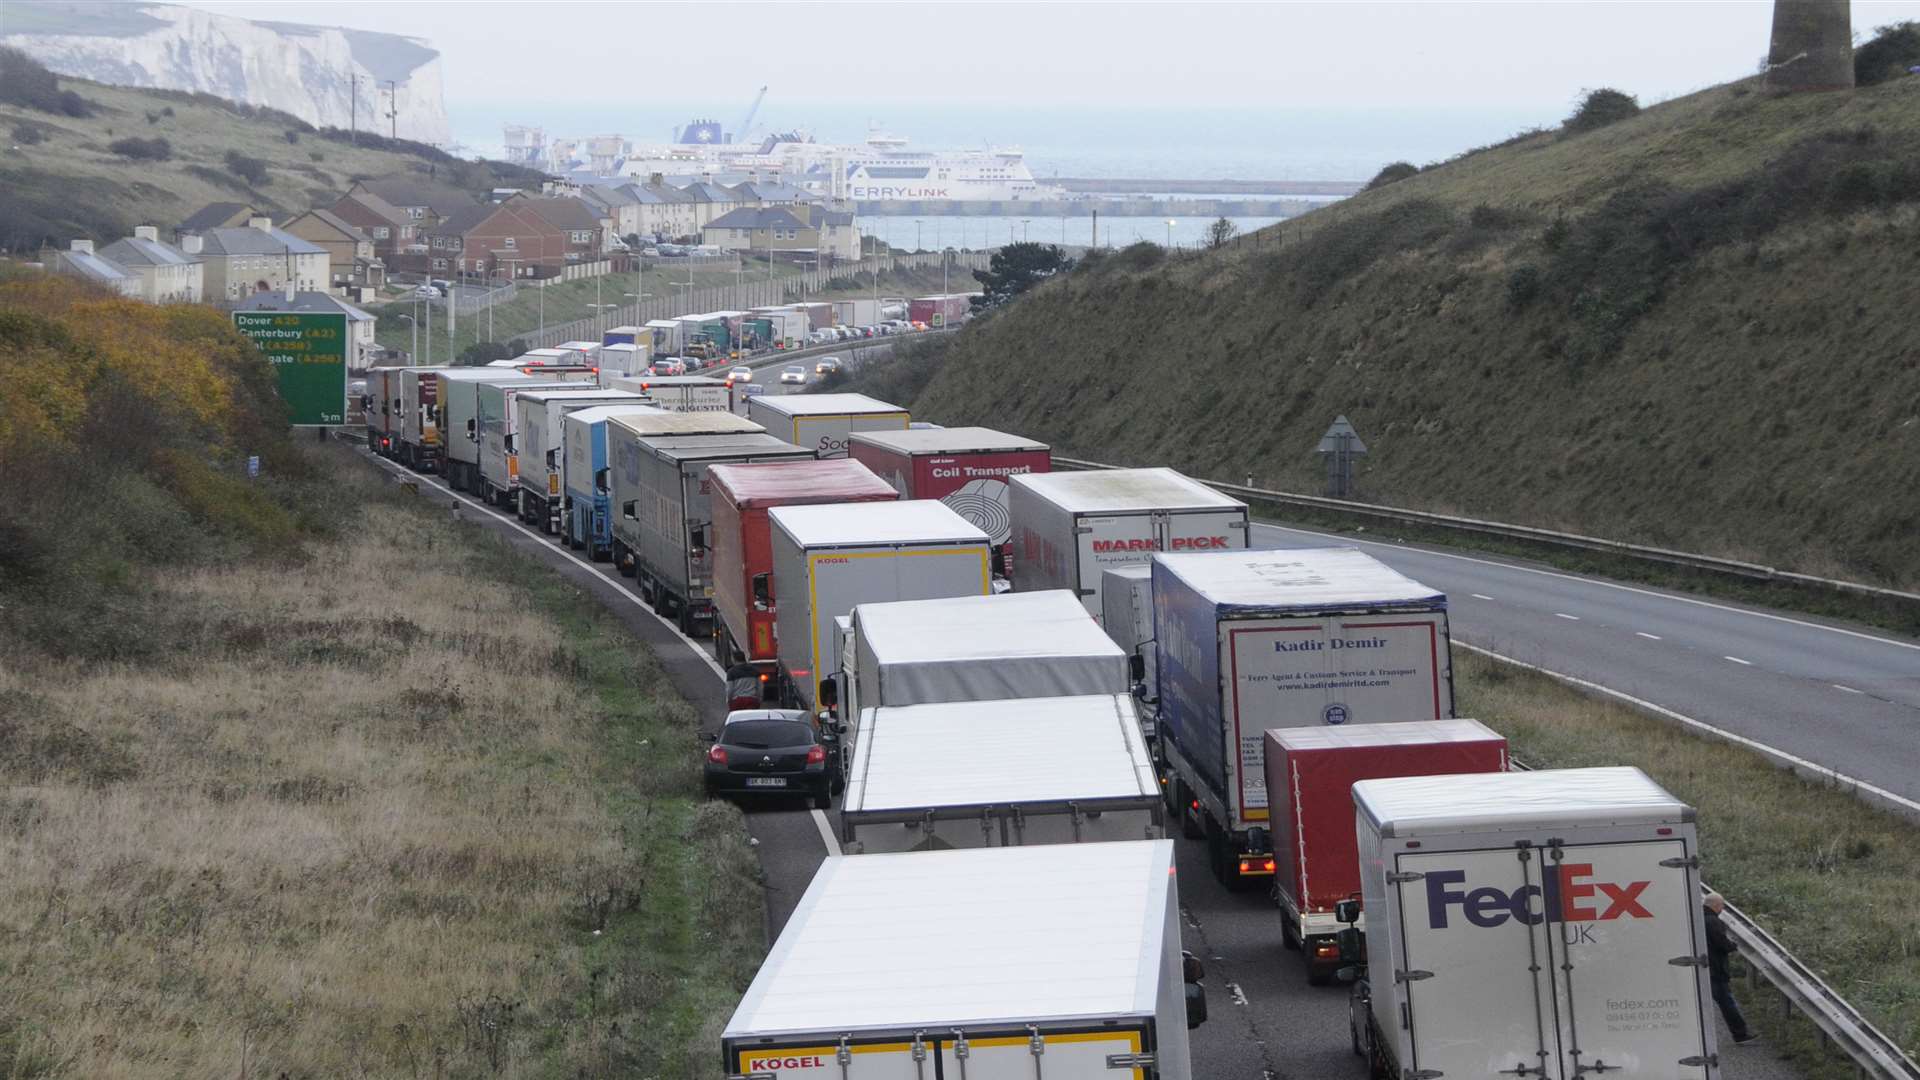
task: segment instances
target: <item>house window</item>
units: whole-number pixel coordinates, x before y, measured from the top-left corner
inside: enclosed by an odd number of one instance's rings
[[[415,207],[408,207],[407,212],[410,220],[420,220],[423,216],[423,208]]]
[[[390,238],[390,228],[387,226],[377,226],[373,228],[373,238],[379,240],[385,240]]]
[[[431,264],[433,269],[438,270],[444,270],[447,266],[447,260],[443,258],[434,258]]]
[[[503,248],[510,250],[517,250],[517,238],[512,236],[503,237],[502,244]]]

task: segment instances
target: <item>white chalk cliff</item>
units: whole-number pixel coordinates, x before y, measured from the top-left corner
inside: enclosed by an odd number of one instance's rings
[[[17,47],[58,73],[113,84],[210,93],[234,101],[279,109],[321,127],[347,127],[354,122],[361,129],[444,146],[450,141],[439,54],[420,39],[356,30],[248,20],[170,4],[92,4],[47,0],[6,0],[6,15],[0,18],[0,44]]]

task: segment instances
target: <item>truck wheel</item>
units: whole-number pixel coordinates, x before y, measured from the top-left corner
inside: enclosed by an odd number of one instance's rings
[[[831,809],[831,796],[827,791],[823,790],[812,795],[812,805],[813,809],[824,811]]]
[[[1283,908],[1280,913],[1283,947],[1288,950],[1295,951],[1302,951],[1302,944],[1296,928],[1296,925]]]
[[[1303,941],[1301,947],[1305,964],[1305,972],[1308,985],[1317,987],[1329,985],[1333,980],[1333,973],[1332,969],[1314,958],[1314,949],[1317,942]]]

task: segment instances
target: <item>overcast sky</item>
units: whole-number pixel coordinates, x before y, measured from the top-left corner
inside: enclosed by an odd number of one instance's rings
[[[1563,107],[1584,87],[1614,85],[1652,101],[1750,73],[1767,48],[1771,0],[1618,0],[1494,2],[1143,3],[1129,4],[945,2],[935,3],[584,3],[567,0],[443,3],[408,0],[192,0],[195,6],[240,16],[345,26],[425,37],[442,53],[448,109],[457,116],[463,105],[537,104],[559,114],[569,102],[596,106],[631,97],[721,109],[742,108],[762,83],[783,103],[1308,107],[1335,106]],[[1899,19],[1920,19],[1920,0],[1853,0],[1856,34]]]

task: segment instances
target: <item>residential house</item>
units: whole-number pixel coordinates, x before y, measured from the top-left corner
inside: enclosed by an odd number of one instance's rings
[[[791,208],[739,208],[712,220],[701,230],[702,242],[728,251],[745,250],[752,252],[813,252],[819,245],[820,231],[795,214]]]
[[[286,231],[326,250],[329,256],[331,286],[338,288],[348,286],[378,286],[384,283],[384,263],[376,258],[372,236],[331,210],[317,207],[290,219],[283,227]]]
[[[202,208],[178,224],[174,230],[176,245],[183,234],[202,233],[208,229],[243,226],[252,217],[260,215],[261,211],[248,204],[233,202],[213,202]]]
[[[243,227],[209,229],[197,236],[187,235],[182,241],[185,254],[198,257],[204,265],[204,297],[211,303],[232,303],[259,292],[326,291],[330,277],[330,262],[327,250],[274,226],[270,218],[256,215]]]
[[[581,188],[579,197],[593,207],[599,215],[603,231],[603,242],[609,250],[615,246],[614,241],[640,233],[640,201],[627,189],[632,186],[620,187],[601,185],[588,185]]]
[[[421,264],[411,268],[417,272],[425,269],[427,247],[417,234],[418,227],[405,212],[371,192],[362,191],[343,196],[330,207],[330,212],[368,236],[373,244],[374,257],[390,272],[401,269],[411,263]]]
[[[732,190],[739,205],[757,207],[793,206],[818,202],[818,197],[804,189],[775,180],[749,180],[733,186]]]
[[[429,267],[428,249],[423,239],[426,230],[436,227],[456,212],[477,205],[478,201],[464,191],[427,177],[415,175],[356,181],[348,190],[347,197],[374,196],[394,208],[413,230],[408,242],[397,246],[391,258],[381,255],[389,272],[425,272]],[[336,205],[333,210],[351,223],[364,228],[364,223],[345,213]]]
[[[692,198],[678,188],[666,183],[660,174],[654,174],[647,182],[623,185],[623,189],[635,200],[637,207],[638,231],[642,236],[666,239],[692,237],[698,232]]]
[[[377,323],[376,316],[327,292],[315,291],[299,291],[290,299],[282,292],[259,293],[243,300],[235,306],[236,310],[339,314],[346,315],[349,348],[348,365],[350,371],[360,372],[371,366],[383,351],[375,342]]]
[[[818,252],[825,261],[858,261],[862,256],[862,238],[854,214],[850,211],[831,210],[819,204],[809,204],[810,222],[819,233]]]
[[[49,262],[53,271],[86,280],[111,290],[124,297],[138,299],[141,294],[141,279],[137,274],[96,253],[91,239],[74,239],[68,251],[57,252]]]
[[[486,276],[489,280],[516,277],[548,278],[559,276],[570,266],[596,262],[602,258],[602,230],[595,212],[578,198],[521,195],[497,204],[476,207],[449,218],[427,233],[435,272]]]
[[[741,203],[732,190],[720,184],[704,180],[694,180],[679,186],[681,191],[693,205],[692,231],[704,230],[709,223],[739,207]]]
[[[200,303],[203,297],[203,267],[199,259],[159,239],[157,227],[144,225],[135,227],[133,236],[117,240],[100,249],[98,254],[140,277],[140,297],[151,303]]]

